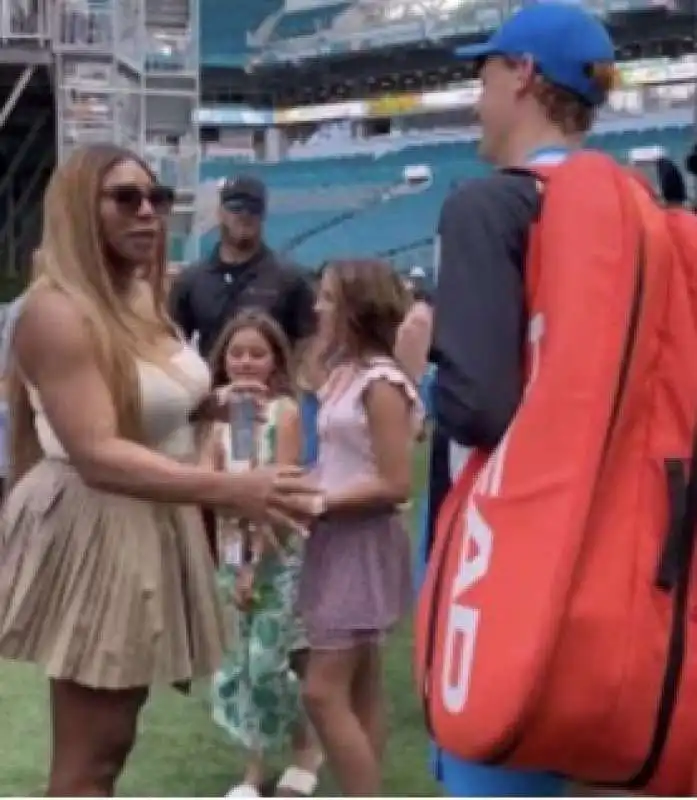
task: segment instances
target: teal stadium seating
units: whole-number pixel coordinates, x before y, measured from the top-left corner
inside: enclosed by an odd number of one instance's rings
[[[272,15],[280,12],[283,7],[283,0],[253,0],[253,2],[242,2],[234,0],[201,0],[200,9],[200,46],[202,63],[206,66],[228,67],[243,66],[251,55],[247,42],[247,33],[256,31],[262,23]]]
[[[266,20],[276,19],[267,32],[270,42],[290,39],[315,33],[330,26],[336,17],[350,6],[351,2],[339,2],[330,6],[287,12],[283,12],[284,0],[255,0],[251,2],[238,0],[201,0],[200,11],[200,50],[202,63],[206,66],[217,67],[228,67],[243,66],[254,53],[255,49],[248,46],[247,32],[255,33]]]
[[[340,256],[369,256],[393,250],[409,252],[409,245],[432,236],[436,228],[440,207],[448,192],[454,185],[470,178],[486,174],[488,169],[477,156],[475,143],[451,142],[408,147],[376,158],[369,155],[303,160],[289,160],[275,165],[265,164],[242,165],[233,158],[217,157],[205,160],[202,165],[202,184],[213,193],[217,181],[240,172],[255,174],[264,180],[269,187],[271,202],[267,227],[269,244],[281,249],[296,236],[365,205],[387,188],[398,183],[407,165],[427,164],[433,172],[433,183],[427,190],[403,196],[378,204],[330,229],[311,237],[296,248],[292,255],[300,263],[312,269],[328,258]],[[603,149],[624,162],[630,149],[658,144],[681,163],[691,144],[692,132],[686,127],[636,132],[609,133],[591,137],[590,146]],[[202,253],[210,251],[217,239],[213,214],[199,226]]]
[[[308,9],[304,9],[293,12],[287,12],[282,15],[273,28],[272,39],[274,40],[295,38],[314,34],[329,27],[338,15],[350,7],[351,2],[342,2],[334,5]]]

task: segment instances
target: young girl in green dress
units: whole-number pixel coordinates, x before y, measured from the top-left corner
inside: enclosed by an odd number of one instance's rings
[[[265,780],[265,755],[291,741],[294,759],[275,788],[276,795],[307,796],[315,791],[322,755],[301,707],[298,679],[290,664],[291,654],[305,646],[295,613],[296,594],[303,547],[302,532],[282,526],[252,530],[240,520],[219,515],[217,525],[219,580],[228,611],[231,645],[222,668],[214,677],[212,689],[213,719],[249,752],[243,779],[227,796],[259,797]],[[302,433],[298,406],[295,400],[289,348],[282,330],[266,315],[251,311],[235,316],[222,333],[210,356],[214,383],[223,394],[232,386],[238,394],[242,386],[254,394],[260,419],[255,423],[255,464],[300,464],[302,449]],[[204,457],[212,459],[219,469],[234,469],[240,456],[234,452],[235,437],[228,423],[217,422],[204,443]]]

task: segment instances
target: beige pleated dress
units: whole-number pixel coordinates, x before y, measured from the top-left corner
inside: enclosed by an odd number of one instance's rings
[[[43,412],[37,391],[29,388],[37,432],[45,457],[19,482],[8,497],[0,521],[0,657],[39,663],[51,678],[72,680],[88,687],[114,689],[148,686],[157,683],[182,683],[212,674],[222,662],[224,630],[217,597],[213,564],[198,508],[145,501],[88,488],[75,471]],[[149,447],[178,460],[191,460],[195,455],[193,431],[187,417],[209,389],[209,369],[194,350],[186,347],[176,354],[172,374],[152,364],[139,363],[144,433]]]

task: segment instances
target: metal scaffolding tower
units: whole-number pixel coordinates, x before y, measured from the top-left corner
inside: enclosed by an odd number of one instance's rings
[[[171,239],[170,259],[175,262],[198,256],[198,237],[192,236],[198,184],[200,173],[200,145],[197,125],[194,120],[196,110],[200,102],[199,0],[145,0],[146,43],[145,98],[146,155],[151,165],[163,181],[177,190],[177,203],[170,223]]]
[[[50,74],[50,0],[0,0],[0,63],[3,67],[0,88],[5,101],[0,106],[0,280],[3,298],[8,295],[8,283],[13,285],[9,291],[16,291],[29,263],[41,231],[41,202],[44,186],[54,162]]]
[[[171,223],[171,256],[173,261],[181,261],[191,233],[199,174],[200,148],[194,114],[200,95],[200,78],[198,0],[57,0],[55,7],[54,49],[56,61],[56,94],[59,162],[77,146],[98,142],[112,142],[133,150],[147,160],[163,182],[175,188],[178,197]]]

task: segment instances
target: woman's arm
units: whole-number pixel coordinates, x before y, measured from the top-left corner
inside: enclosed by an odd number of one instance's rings
[[[420,429],[417,434],[417,441],[422,442],[426,440],[429,434],[430,424],[432,417],[434,381],[435,373],[432,367],[426,370],[418,387],[418,392],[424,411],[424,417]]]
[[[32,295],[28,300],[15,333],[14,344],[18,361],[24,375],[39,392],[46,416],[67,453],[71,462],[86,484],[96,488],[150,500],[229,506],[248,506],[265,501],[259,495],[270,488],[253,478],[253,473],[232,476],[196,465],[184,465],[118,435],[116,415],[112,397],[99,369],[87,327],[70,300],[58,292],[46,290]]]
[[[225,456],[219,423],[214,422],[202,425],[200,430],[197,433],[199,444],[199,462],[200,466],[218,471],[225,470]]]
[[[299,407],[294,401],[286,401],[279,414],[277,426],[277,442],[276,463],[280,464],[297,465],[301,464],[303,445],[302,428]]]
[[[377,468],[376,477],[359,479],[345,489],[327,494],[326,509],[327,513],[391,509],[409,500],[411,489],[412,450],[414,438],[411,403],[403,388],[384,379],[378,379],[369,384],[364,395],[370,435]]]
[[[415,303],[407,313],[397,332],[394,354],[396,359],[401,365],[415,384],[419,384],[427,370],[428,356],[431,341],[433,320],[433,313],[431,308],[427,303],[420,301]]]

